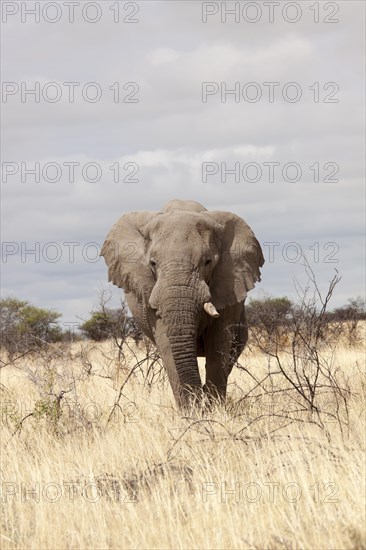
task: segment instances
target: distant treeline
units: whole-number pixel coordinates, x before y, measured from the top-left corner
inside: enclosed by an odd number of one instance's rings
[[[142,333],[129,313],[126,305],[123,301],[120,308],[110,308],[103,302],[95,311],[91,312],[90,317],[82,322],[72,335],[69,330],[63,330],[60,322],[61,314],[55,310],[39,308],[26,301],[8,297],[0,300],[0,316],[1,320],[0,339],[0,346],[11,354],[20,353],[51,343],[81,339],[90,339],[96,341],[101,341],[111,338],[125,339],[131,336],[137,343],[142,337]],[[286,297],[266,297],[261,299],[251,300],[246,307],[247,320],[248,326],[254,329],[262,328],[266,333],[271,334],[278,325],[291,327],[292,322],[301,315],[301,306]],[[365,301],[358,297],[349,299],[346,305],[333,309],[323,315],[324,323],[330,324],[348,322],[357,329],[358,321],[366,319]]]

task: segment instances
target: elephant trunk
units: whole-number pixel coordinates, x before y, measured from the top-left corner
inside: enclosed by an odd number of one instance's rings
[[[197,334],[199,319],[202,314],[203,306],[203,298],[198,278],[190,274],[190,281],[185,280],[165,288],[162,294],[161,304],[159,308],[159,314],[166,330],[166,335],[170,350],[170,361],[165,361],[170,379],[176,378],[176,388],[175,395],[178,401],[183,405],[189,402],[190,395],[196,395],[202,390],[202,384],[199,372],[197,358]],[[169,373],[170,368],[173,372]]]
[[[186,324],[181,322],[180,326],[172,327],[166,332],[169,340],[177,371],[180,384],[183,386],[199,387],[201,386],[201,382],[198,370],[197,355],[197,333],[196,326],[193,326],[194,321],[192,318],[192,321]],[[176,323],[180,322],[179,317]]]
[[[184,389],[196,389],[201,387],[201,381],[198,369],[197,354],[197,336],[198,318],[199,314],[197,301],[192,298],[185,298],[183,305],[180,300],[179,308],[176,305],[176,300],[172,299],[171,308],[167,307],[162,313],[162,319],[166,322],[167,330],[167,335],[170,345],[180,385]]]

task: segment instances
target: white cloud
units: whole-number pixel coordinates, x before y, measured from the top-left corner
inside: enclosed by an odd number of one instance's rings
[[[181,54],[175,50],[171,48],[159,48],[154,50],[147,55],[147,58],[153,66],[163,65],[179,60]]]

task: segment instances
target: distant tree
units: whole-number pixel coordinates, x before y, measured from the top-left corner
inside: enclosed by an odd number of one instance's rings
[[[118,360],[122,360],[124,356],[124,345],[127,338],[132,338],[136,344],[142,340],[143,336],[141,331],[135,321],[129,314],[127,306],[122,297],[120,300],[120,308],[114,308],[108,307],[111,301],[112,297],[111,293],[105,290],[101,290],[99,297],[99,301],[97,309],[91,313],[91,317],[87,320],[79,327],[84,336],[95,341],[100,341],[108,339],[112,340],[118,352]]]
[[[256,331],[256,337],[264,339],[267,342],[273,342],[285,339],[288,325],[292,314],[293,304],[289,298],[285,297],[273,298],[275,297],[267,297],[262,299],[251,300],[246,307],[246,314],[248,326],[254,331]]]
[[[22,318],[21,329],[25,332],[30,332],[34,337],[47,342],[53,342],[61,339],[61,328],[57,323],[61,316],[61,314],[53,310],[43,309],[30,305],[26,305],[22,310]]]
[[[101,341],[110,338],[116,338],[124,340],[128,337],[131,337],[136,340],[140,340],[142,336],[140,331],[135,322],[128,314],[127,307],[123,304],[121,308],[114,309],[105,307],[104,306],[97,310],[91,313],[91,317],[80,326],[80,330],[89,338],[96,341]]]
[[[59,341],[62,339],[62,330],[58,323],[61,314],[54,310],[42,309],[29,304],[28,302],[9,297],[0,299],[0,344],[11,356],[15,353],[27,351],[34,348],[39,347],[47,343]]]
[[[280,344],[285,344],[291,331],[299,331],[299,326],[315,327],[317,332],[316,337],[320,342],[325,343],[340,342],[343,338],[350,346],[359,344],[362,339],[360,332],[360,321],[366,319],[365,301],[359,297],[349,299],[347,304],[332,311],[326,310],[328,304],[323,307],[315,302],[310,308],[310,302],[306,302],[306,308],[303,301],[295,304],[288,297],[267,297],[250,301],[246,308],[247,324],[254,334],[256,342],[260,341],[261,345]],[[332,292],[331,288],[330,297]]]
[[[348,303],[344,306],[334,309],[331,313],[331,318],[336,321],[343,321],[366,320],[366,309],[365,300],[360,297],[348,299]]]
[[[362,339],[359,328],[361,321],[366,319],[366,313],[365,300],[360,297],[348,299],[348,303],[341,307],[335,309],[331,312],[328,313],[327,321],[332,328],[334,335],[339,339],[344,335],[349,345],[356,345],[361,343]]]
[[[117,327],[121,329],[121,332],[125,332],[126,315],[120,310],[115,310],[106,308],[104,311],[95,311],[91,313],[91,317],[87,320],[79,327],[86,337],[96,341],[101,341],[107,339],[112,336]]]

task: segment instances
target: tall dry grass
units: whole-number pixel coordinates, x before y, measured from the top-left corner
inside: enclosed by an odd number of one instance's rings
[[[272,367],[265,355],[248,350],[241,357],[242,369],[234,369],[230,379],[228,403],[209,412],[182,416],[176,409],[168,383],[155,363],[146,381],[147,363],[136,367],[144,358],[145,350],[126,349],[125,361],[118,361],[110,342],[85,350],[86,343],[73,344],[70,352],[54,349],[35,358],[27,356],[1,370],[2,415],[1,426],[1,548],[132,548],[247,548],[270,549],[310,548],[355,549],[365,548],[365,363],[362,349],[341,348],[326,351],[347,392],[344,405],[324,390],[322,423],[311,413],[299,410],[298,397],[286,389],[286,382],[277,377],[273,393],[255,382],[264,379]]]

